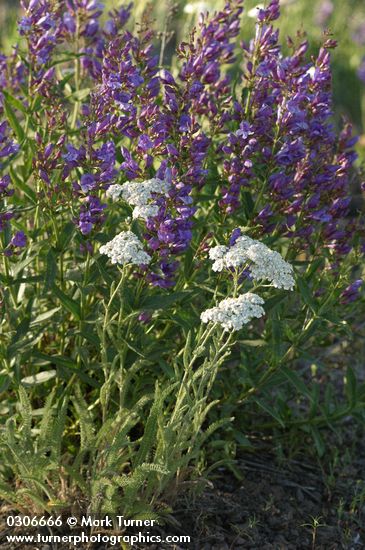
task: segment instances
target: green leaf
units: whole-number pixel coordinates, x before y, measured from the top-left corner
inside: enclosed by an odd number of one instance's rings
[[[345,387],[347,398],[351,407],[354,407],[357,401],[357,383],[355,375],[353,369],[349,366],[347,369],[345,380]]]
[[[282,365],[281,369],[280,369],[282,373],[287,379],[299,392],[301,394],[312,400],[312,395],[311,393],[303,381],[294,370],[292,370]]]
[[[265,301],[265,311],[269,311],[274,308],[280,303],[287,299],[288,295],[288,293],[281,293],[279,292],[278,294],[270,298]]]
[[[82,393],[79,386],[76,384],[74,396],[72,400],[78,417],[80,428],[80,450],[90,449],[93,445],[95,436],[94,433],[94,425],[92,415],[89,409]]]
[[[112,275],[108,272],[105,266],[106,266],[107,260],[104,258],[99,258],[94,261],[94,265],[92,267],[90,276],[96,279],[98,276],[97,270],[98,270],[104,282],[108,288],[109,288],[114,281],[114,279]]]
[[[71,269],[67,271],[64,276],[65,280],[69,281],[78,282],[82,282],[83,280],[83,273],[78,269]]]
[[[190,277],[193,271],[194,264],[193,263],[194,252],[191,246],[190,246],[186,252],[184,258],[184,276],[187,281]]]
[[[31,113],[37,113],[44,108],[44,100],[42,96],[38,96],[35,101],[32,108]]]
[[[25,195],[33,204],[37,204],[37,196],[34,190],[25,183],[21,177],[20,178],[12,166],[11,168],[10,166],[10,173],[12,180],[16,187],[23,191]]]
[[[260,399],[256,397],[252,397],[253,401],[266,412],[271,416],[285,429],[285,425],[283,421],[279,415],[277,411],[270,406],[263,400]]]
[[[3,104],[5,113],[9,123],[11,127],[14,131],[19,141],[20,142],[24,142],[23,141],[25,137],[24,131],[17,118],[12,108],[10,103],[4,95]]]
[[[308,269],[306,273],[306,278],[309,282],[311,280],[313,276],[317,276],[316,271],[320,268],[322,268],[325,262],[325,258],[319,258],[314,261],[310,263]]]
[[[322,322],[318,319],[312,319],[308,327],[303,331],[302,332],[299,337],[298,343],[302,344],[308,341],[313,334],[317,331],[321,323]]]
[[[66,309],[71,313],[72,313],[77,320],[81,320],[81,313],[80,304],[74,300],[74,299],[67,295],[59,288],[55,285],[53,285],[52,290],[56,296],[57,296],[61,303],[64,307]]]
[[[183,354],[183,360],[184,368],[186,369],[188,368],[191,355],[191,345],[192,335],[192,331],[189,331],[186,342]]]
[[[32,355],[35,359],[37,359],[48,362],[55,365],[60,366],[71,367],[75,367],[75,362],[71,359],[67,357],[53,355],[55,356],[45,354],[36,350],[35,350]]]
[[[7,281],[7,285],[10,286],[19,285],[22,283],[30,283],[39,282],[43,281],[43,277],[36,275],[38,276],[19,277],[21,278],[13,279],[11,282]],[[3,277],[1,277],[1,273],[0,276],[0,280],[2,279],[5,281],[7,280]]]
[[[6,374],[2,375],[0,375],[0,394],[8,390],[9,387],[11,383],[11,377]]]
[[[297,276],[296,279],[296,283],[299,289],[300,293],[301,296],[305,304],[310,307],[310,308],[315,314],[318,310],[318,305],[315,300],[313,296],[313,294],[307,283],[304,279],[303,277]]]
[[[28,332],[30,324],[30,318],[31,317],[27,316],[21,320],[17,326],[15,335],[13,337],[11,341],[12,345],[18,341],[26,336]]]
[[[87,97],[88,97],[91,91],[91,88],[86,88],[73,92],[72,97],[72,99],[74,99],[77,101],[81,101]]]
[[[75,227],[74,223],[70,222],[65,224],[59,238],[59,247],[61,251],[65,250],[68,246],[73,236],[75,231]]]
[[[272,350],[274,357],[278,360],[281,356],[281,350],[283,339],[283,322],[279,319],[274,318],[271,319],[272,339]]]
[[[53,287],[55,283],[58,269],[57,264],[57,257],[54,248],[50,248],[47,254],[46,261],[45,284],[45,291],[47,291]]]
[[[83,480],[82,476],[78,473],[76,469],[64,463],[62,467],[66,472],[72,481],[79,486],[79,488],[85,493],[83,494],[88,494],[88,487],[87,483]]]
[[[320,384],[318,383],[313,383],[312,387],[311,400],[311,404],[309,412],[309,416],[310,418],[314,418],[317,413],[319,405],[320,391]]]
[[[320,318],[324,320],[334,324],[338,326],[342,326],[345,331],[349,330],[347,324],[346,326],[346,321],[345,321],[338,315],[337,315],[332,306],[332,307],[325,311],[321,311]],[[350,332],[348,332],[349,336],[351,336],[352,332],[350,328]]]
[[[33,173],[33,158],[35,153],[33,150],[33,146],[32,148],[33,143],[32,141],[28,141],[26,146],[24,148],[24,165],[20,166],[20,168],[22,172],[24,181],[26,181],[30,178]]]
[[[34,319],[31,321],[30,326],[31,327],[41,323],[51,318],[56,312],[60,310],[60,307],[57,307],[39,315]]]
[[[166,309],[175,303],[180,302],[189,297],[192,297],[193,293],[190,291],[179,291],[181,292],[176,292],[166,295],[162,295],[154,296],[147,298],[143,301],[141,305],[141,309],[146,310],[151,310]]]
[[[27,498],[27,502],[30,499],[36,504],[38,508],[42,510],[46,510],[51,516],[52,512],[52,508],[46,503],[46,501],[41,498],[36,494],[29,489],[25,488],[20,490],[21,495],[25,495],[30,498]],[[33,481],[35,481],[34,478]]]
[[[80,333],[81,336],[86,340],[92,344],[98,347],[100,346],[100,339],[97,333],[87,327],[84,327]]]
[[[7,356],[9,360],[13,358],[17,358],[17,359],[21,358],[21,354],[32,347],[36,345],[38,341],[42,338],[42,328],[33,338],[31,335],[28,339],[24,338],[8,346],[7,352]]]
[[[23,103],[18,99],[13,96],[6,90],[2,89],[2,93],[8,103],[8,104],[12,105],[15,109],[19,110],[24,113],[28,112],[27,111],[27,110]]]
[[[267,345],[267,342],[263,339],[254,339],[250,340],[239,340],[239,344],[240,343],[245,346],[252,347],[261,347]]]
[[[319,456],[321,457],[324,455],[326,448],[324,441],[319,431],[316,427],[312,426],[310,428],[311,437],[312,436]]]
[[[249,448],[253,449],[253,446],[251,442],[249,440],[243,433],[238,431],[239,430],[234,430],[234,439],[236,440],[240,447]]]
[[[13,276],[15,277],[26,267],[35,259],[35,255],[29,255],[23,260],[19,262],[18,262],[14,265],[12,265],[11,271]]]
[[[245,215],[248,221],[251,217],[253,213],[254,209],[254,202],[251,193],[248,191],[244,191],[242,195],[242,202]]]
[[[36,350],[32,353],[32,358],[55,365],[60,368],[58,375],[62,378],[66,380],[70,378],[69,372],[75,374],[85,383],[92,387],[99,387],[99,384],[93,379],[89,376],[81,369],[77,367],[75,361],[72,359],[67,357],[54,355],[54,356],[44,354]]]
[[[43,371],[38,373],[34,375],[28,376],[24,378],[20,381],[23,386],[29,387],[40,384],[45,383],[52,379],[56,377],[58,371],[54,370],[50,370],[48,371]]]

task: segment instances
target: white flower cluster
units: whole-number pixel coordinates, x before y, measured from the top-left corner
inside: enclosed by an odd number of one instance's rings
[[[240,267],[247,263],[254,280],[269,280],[274,287],[289,290],[293,290],[295,283],[293,276],[293,267],[283,259],[279,253],[272,250],[262,243],[249,237],[243,235],[238,237],[234,245],[230,248],[220,244],[209,251],[209,258],[214,261],[213,266],[213,270],[219,272],[226,268],[235,268]]]
[[[247,12],[248,17],[256,19],[260,10],[265,8],[264,4],[258,4]]]
[[[116,201],[120,196],[122,190],[122,186],[118,184],[110,185],[106,192],[106,195],[111,198],[112,198],[113,201]]]
[[[139,218],[146,219],[152,216],[156,216],[158,212],[158,206],[149,201],[153,201],[153,196],[166,194],[170,190],[170,185],[167,181],[155,178],[141,182],[127,182],[122,185],[116,184],[109,187],[106,194],[116,201],[121,196],[129,204],[135,207],[133,211],[133,218]]]
[[[111,241],[100,247],[100,253],[108,256],[113,264],[122,264],[120,265],[128,264],[143,265],[148,264],[151,260],[151,258],[143,249],[142,243],[134,233],[130,231],[124,231],[115,236]]]
[[[289,263],[285,261],[279,253],[271,250],[262,243],[258,243],[250,247],[248,252],[248,256],[252,263],[250,270],[252,277],[257,280],[269,280],[275,288],[289,290],[294,290],[295,282],[293,276],[293,268]]]
[[[280,254],[272,250],[262,243],[245,235],[239,235],[232,246],[219,245],[209,250],[209,256],[213,263],[213,270],[219,272],[225,269],[248,267],[254,280],[269,280],[273,287],[292,290],[294,286],[293,267],[283,259]],[[211,322],[219,324],[226,330],[234,331],[239,330],[253,319],[262,317],[265,313],[263,308],[264,300],[259,296],[253,293],[247,293],[234,298],[227,298],[220,302],[217,306],[202,312],[200,317],[202,322],[207,323]]]
[[[211,322],[220,324],[226,331],[236,331],[241,329],[244,325],[248,323],[254,318],[261,318],[265,313],[264,309],[261,307],[264,301],[261,297],[253,293],[247,293],[234,298],[228,298],[221,301],[217,306],[202,312],[200,317],[202,322],[206,323]]]
[[[208,2],[202,1],[198,1],[196,2],[191,2],[185,5],[184,8],[184,13],[189,14],[197,14],[199,15],[204,12],[208,12],[209,6]]]
[[[146,204],[148,205],[136,206],[133,210],[133,211],[132,215],[134,219],[139,218],[145,219],[146,220],[150,217],[156,216],[158,214],[159,208],[157,205],[151,204]]]

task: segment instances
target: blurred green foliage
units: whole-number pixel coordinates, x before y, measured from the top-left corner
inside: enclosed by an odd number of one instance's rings
[[[0,52],[6,54],[10,51],[12,46],[15,42],[17,21],[18,17],[19,4],[18,0],[0,0]]]

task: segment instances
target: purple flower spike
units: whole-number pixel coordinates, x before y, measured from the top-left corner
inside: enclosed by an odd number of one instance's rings
[[[147,324],[151,321],[152,317],[151,313],[146,311],[144,311],[140,313],[137,320],[143,324]]]
[[[362,279],[358,279],[346,288],[341,295],[341,303],[344,304],[352,303],[358,299],[360,295],[360,290],[363,284],[363,280]]]
[[[13,237],[10,244],[15,247],[17,247],[22,248],[26,246],[27,240],[26,236],[23,231],[18,231]]]
[[[101,203],[97,197],[90,195],[85,200],[81,207],[79,217],[77,221],[78,226],[82,234],[86,235],[90,234],[92,230],[96,227],[100,226],[104,221],[105,217],[103,212],[107,205]]]
[[[139,148],[143,151],[147,151],[153,147],[153,143],[150,138],[146,135],[142,135],[139,137],[138,144]]]
[[[7,211],[9,212],[0,212],[0,231],[4,230],[8,223],[14,216],[13,212]]]
[[[235,228],[232,233],[230,238],[229,245],[232,247],[236,242],[239,236],[240,237],[242,234],[241,229],[239,228]]]
[[[0,198],[3,196],[12,196],[14,193],[14,189],[9,189],[9,185],[11,185],[11,179],[9,175],[5,175],[4,177],[0,178]]]
[[[96,183],[95,181],[95,177],[91,174],[83,174],[81,177],[80,184],[82,191],[85,193],[95,188]]]
[[[144,22],[136,33],[125,29],[125,25],[131,13],[131,4],[110,11],[104,20],[102,3],[97,0],[21,0],[25,16],[18,22],[24,48],[8,58],[0,55],[0,89],[8,90],[22,103],[26,112],[31,108],[23,93],[28,88],[33,96],[43,96],[45,123],[35,134],[34,174],[42,185],[42,191],[59,210],[72,209],[73,221],[83,236],[81,251],[91,251],[93,240],[106,218],[106,205],[100,201],[111,185],[123,186],[126,181],[164,180],[163,192],[153,191],[144,209],[135,207],[133,221],[154,261],[138,274],[155,286],[168,289],[174,285],[182,254],[189,249],[194,231],[209,200],[215,214],[219,208],[229,228],[239,225],[251,227],[256,235],[273,235],[292,239],[300,252],[316,248],[315,256],[326,250],[333,267],[352,249],[356,227],[348,213],[350,207],[350,182],[356,155],[353,149],[355,142],[350,125],[337,137],[332,119],[330,54],[336,42],[328,37],[316,58],[310,56],[307,42],[288,42],[288,49],[282,50],[274,22],[279,16],[279,0],[267,0],[263,9],[257,10],[256,32],[251,43],[238,45],[243,0],[226,0],[224,7],[212,15],[203,14],[195,31],[177,49],[177,71],[172,74],[156,56],[154,31]],[[0,229],[9,229],[10,218],[18,215],[17,209],[7,211],[7,202],[13,191],[7,171],[13,156],[18,150],[13,129],[0,118],[0,194],[4,204],[0,216]],[[80,89],[92,90],[83,97],[63,92],[68,78],[73,89],[73,63],[58,63],[69,49],[76,53]],[[8,247],[10,255],[26,236],[18,232]],[[322,0],[323,15],[328,18],[333,6],[333,0]],[[122,199],[120,211],[114,203],[111,221],[125,215]],[[351,299],[358,290],[355,283],[344,292],[343,299]],[[241,231],[235,228],[230,237],[231,245],[235,243]],[[359,77],[365,81],[365,64],[364,60],[359,68]],[[0,117],[4,114],[4,99],[0,93]],[[83,105],[73,111],[71,103],[81,100]],[[24,119],[21,107],[16,115],[22,124]],[[236,217],[236,225],[228,219],[233,213]],[[232,70],[233,63],[243,71]]]

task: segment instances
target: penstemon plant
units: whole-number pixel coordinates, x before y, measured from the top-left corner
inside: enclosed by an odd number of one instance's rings
[[[259,10],[253,41],[238,45],[242,1],[229,0],[222,11],[202,16],[198,28],[178,47],[175,65],[163,67],[158,42],[146,14],[135,28],[128,27],[132,4],[104,14],[101,2],[81,0],[33,0],[21,2],[24,13],[19,22],[19,42],[9,57],[0,57],[0,177],[1,291],[1,383],[0,495],[20,509],[67,509],[75,501],[92,513],[119,513],[149,517],[168,509],[183,482],[196,475],[203,461],[231,457],[237,445],[247,446],[250,426],[241,419],[256,414],[257,407],[283,429],[296,425],[310,433],[322,453],[320,425],[337,421],[361,408],[351,368],[346,375],[348,399],[340,410],[321,404],[317,389],[309,388],[297,366],[298,359],[307,358],[315,343],[325,344],[332,337],[350,330],[351,306],[361,295],[361,274],[352,279],[364,250],[362,225],[348,215],[351,182],[356,158],[349,125],[337,138],[331,123],[330,60],[331,39],[325,42],[316,59],[306,60],[307,44],[289,41],[290,55],[283,55],[273,23],[279,16],[278,0]],[[312,406],[309,418],[295,418],[280,391],[294,387]],[[218,451],[209,452],[212,438]]]

